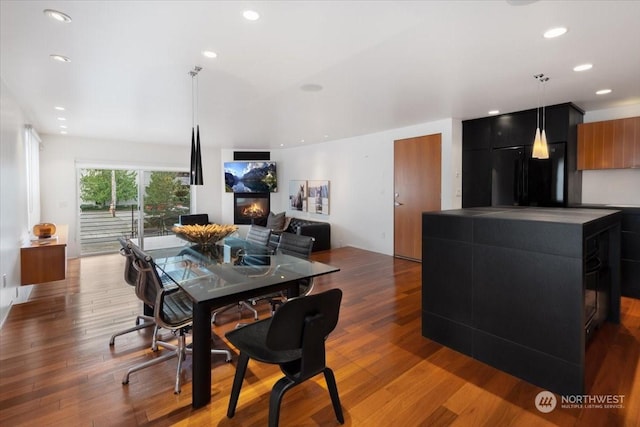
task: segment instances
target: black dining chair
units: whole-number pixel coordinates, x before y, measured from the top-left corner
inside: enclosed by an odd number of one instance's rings
[[[276,250],[276,252],[305,259],[309,259],[312,252],[315,239],[313,237],[284,232],[282,232]],[[276,310],[278,306],[286,302],[287,298],[286,292],[282,291],[275,294],[264,296],[251,300],[251,302],[254,306],[258,301],[267,300],[270,304],[272,313]],[[313,289],[313,278],[307,278],[298,281],[299,295],[307,295],[311,293]]]
[[[134,255],[133,267],[138,271],[138,278],[136,288],[136,295],[145,303],[154,307],[154,318],[157,325],[170,331],[178,337],[177,345],[163,341],[157,340],[152,348],[154,351],[159,347],[170,350],[170,352],[129,368],[123,377],[122,384],[125,385],[129,383],[130,374],[173,358],[178,357],[174,393],[179,394],[181,390],[181,381],[180,376],[182,364],[187,355],[193,351],[186,343],[185,335],[191,329],[193,321],[193,311],[192,302],[184,291],[166,274],[159,275],[160,267],[156,265],[152,257],[147,254],[133,243],[131,248]],[[227,350],[211,349],[211,354],[218,354],[225,355],[227,362],[231,361],[231,353]]]
[[[256,322],[228,332],[225,336],[240,352],[228,407],[227,416],[231,419],[234,415],[249,359],[271,364],[278,364],[285,376],[276,382],[270,393],[269,412],[269,427],[278,426],[281,401],[285,393],[295,386],[323,372],[326,381],[336,418],[343,425],[344,419],[334,374],[326,365],[325,341],[337,325],[342,294],[341,289],[332,289],[321,293],[290,299],[277,310],[272,317]]]
[[[125,257],[124,280],[130,286],[135,287],[138,279],[138,273],[133,265],[134,255],[131,249],[133,243],[129,240],[123,237],[118,237],[118,240],[121,246],[119,253]],[[136,325],[113,334],[110,339],[109,344],[110,346],[114,346],[116,337],[147,328],[154,327],[154,330],[152,347],[155,347],[155,341],[158,329],[153,316],[143,314],[136,316]],[[145,310],[148,308],[145,305]]]
[[[271,233],[270,229],[265,227],[252,224],[247,233],[245,240],[250,245],[245,249],[238,250],[239,257],[237,263],[243,265],[261,266],[269,264],[271,252],[269,245]],[[259,317],[258,311],[253,306],[256,302],[241,300],[234,304],[223,307],[215,311],[212,315],[212,323],[215,323],[218,315],[236,307],[241,316],[244,307],[253,313],[254,320],[258,321]]]

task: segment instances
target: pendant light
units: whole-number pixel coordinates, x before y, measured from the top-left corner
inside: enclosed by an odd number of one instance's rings
[[[548,159],[549,155],[545,127],[545,107],[543,101],[542,108],[543,119],[542,124],[542,132],[540,128],[540,85],[544,91],[544,85],[550,79],[542,74],[538,74],[533,76],[539,82],[537,116],[537,125],[534,140],[532,155],[533,158],[542,159]]]
[[[190,172],[190,185],[203,185],[201,150],[199,127],[197,117],[198,97],[197,78],[198,74],[202,69],[202,67],[196,66],[188,73],[192,78],[192,124],[191,147]]]

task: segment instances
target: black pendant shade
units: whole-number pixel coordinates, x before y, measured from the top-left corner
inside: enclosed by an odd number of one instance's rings
[[[202,161],[201,156],[201,146],[200,141],[199,124],[195,128],[192,127],[191,147],[190,166],[190,185],[203,185]],[[203,68],[196,66],[193,71],[188,72],[192,78],[192,101],[197,106],[197,95],[194,90],[193,84],[198,74]],[[197,115],[194,111],[198,108],[194,107],[192,112],[194,125],[197,121],[196,119]]]
[[[192,141],[192,151],[191,178],[192,176],[191,183],[193,185],[203,185],[202,161],[201,158],[201,146],[200,141],[199,124],[197,127],[197,131],[195,149],[195,153]]]
[[[190,185],[198,185],[196,180],[197,176],[197,167],[196,154],[195,133],[195,129],[192,127],[191,149],[190,164]]]

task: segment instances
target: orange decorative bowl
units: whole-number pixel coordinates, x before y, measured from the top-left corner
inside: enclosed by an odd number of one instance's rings
[[[54,235],[56,231],[56,226],[52,223],[40,223],[33,226],[33,233],[35,237],[42,238],[48,238]]]

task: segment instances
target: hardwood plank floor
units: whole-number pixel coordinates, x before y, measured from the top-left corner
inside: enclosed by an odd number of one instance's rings
[[[640,426],[640,300],[623,298],[621,325],[605,324],[587,350],[589,394],[624,395],[623,408],[558,408],[546,415],[535,409],[534,398],[541,389],[421,337],[421,264],[353,248],[342,248],[315,254],[314,259],[341,267],[341,272],[316,279],[316,292],[339,286],[344,292],[339,325],[327,342],[328,364],[335,371],[347,426],[612,426]],[[127,367],[157,356],[149,350],[150,330],[117,337],[115,347],[107,345],[111,333],[132,326],[141,308],[131,288],[121,279],[125,260],[117,254],[70,260],[67,280],[35,286],[29,302],[13,307],[0,335],[0,425],[95,426],[175,425],[266,426],[269,389],[281,375],[277,367],[251,362],[234,419],[225,416],[235,365],[213,355],[212,403],[196,411],[191,408],[190,360],[185,363],[183,392],[177,396],[172,393],[176,361],[172,360],[133,374],[129,386],[120,384]],[[281,415],[281,426],[337,425],[322,376],[285,394]],[[216,347],[230,348],[223,336],[240,318],[232,309],[219,317],[220,326],[214,326]],[[245,311],[244,321],[249,321],[251,315]],[[268,315],[266,304],[261,315]]]

